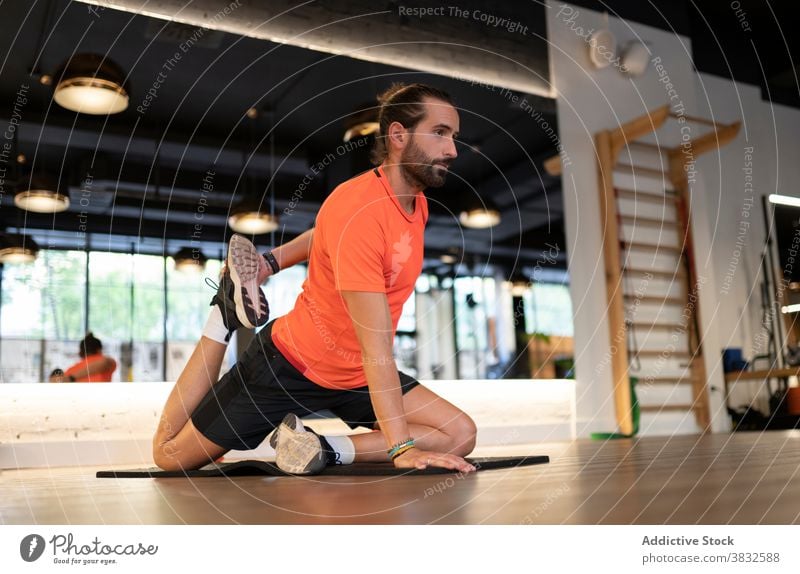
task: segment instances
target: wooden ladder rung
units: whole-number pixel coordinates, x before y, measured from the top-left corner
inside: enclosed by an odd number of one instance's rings
[[[710,119],[684,114],[679,114],[674,112],[670,112],[670,117],[677,119],[681,118],[685,121],[706,125],[714,128],[725,127],[723,124],[719,124]]]
[[[680,279],[685,279],[686,273],[683,268],[678,269],[675,271],[662,271],[628,267],[623,267],[622,272],[629,275],[644,276],[648,274],[655,278],[667,279],[671,280]]]
[[[657,169],[646,167],[635,166],[623,163],[618,163],[613,170],[618,171],[623,171],[631,174],[635,176],[643,176],[661,178],[670,181],[667,173]]]
[[[647,330],[655,330],[659,331],[666,330],[666,331],[679,330],[683,329],[688,331],[689,326],[685,326],[677,323],[672,324],[660,323],[645,323],[635,322],[631,324],[634,328],[638,329]]]
[[[692,354],[687,351],[671,351],[666,349],[664,350],[640,350],[630,354],[640,357],[659,357],[664,355],[668,358],[687,359],[692,358]]]
[[[662,384],[666,385],[671,384],[681,385],[686,384],[693,384],[693,380],[691,378],[667,377],[642,377],[638,379],[640,383],[646,386],[648,384]]]
[[[623,249],[631,249],[639,251],[645,251],[657,253],[662,252],[667,253],[682,254],[682,249],[675,246],[668,246],[653,244],[649,244],[636,242],[620,241],[620,244]]]
[[[632,216],[621,216],[621,221],[626,224],[650,226],[651,227],[676,228],[678,224],[676,222],[638,216],[634,217]]]
[[[665,405],[661,406],[653,405],[640,405],[641,412],[681,412],[697,410],[701,410],[704,406],[698,403],[693,405]]]
[[[643,296],[638,296],[634,294],[625,294],[624,299],[633,301],[637,300],[641,303],[676,305],[681,306],[685,304],[686,298],[676,297]]]
[[[675,197],[671,191],[665,190],[664,194],[618,188],[616,188],[616,192],[617,198],[623,198],[635,200],[647,201],[653,203],[663,204],[669,202],[674,203]]]
[[[624,151],[625,147],[630,148],[636,148],[645,149],[651,151],[655,151],[659,153],[668,153],[674,149],[668,147],[646,142],[636,141],[630,141],[629,140],[623,148]]]

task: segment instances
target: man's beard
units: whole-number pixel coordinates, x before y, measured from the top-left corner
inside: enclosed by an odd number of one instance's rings
[[[450,160],[442,159],[433,159],[425,155],[421,148],[416,145],[412,136],[400,159],[404,177],[408,183],[423,188],[434,187],[440,187],[444,185],[448,171],[446,167],[450,165]]]

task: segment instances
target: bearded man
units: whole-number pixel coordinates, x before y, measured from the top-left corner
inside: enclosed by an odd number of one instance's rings
[[[155,462],[165,470],[196,468],[218,458],[230,449],[253,449],[274,430],[270,440],[276,450],[278,467],[291,474],[316,474],[329,464],[389,461],[399,468],[422,469],[431,466],[469,472],[476,470],[464,458],[475,446],[476,426],[469,416],[406,374],[399,372],[393,357],[393,341],[403,305],[412,292],[422,269],[424,229],[429,214],[424,188],[443,186],[451,162],[455,159],[460,117],[449,94],[425,84],[395,85],[379,96],[379,131],[373,156],[376,167],[339,185],[321,205],[314,229],[262,256],[244,236],[233,236],[228,251],[227,272],[213,301],[214,306],[200,342],[167,401],[153,444]],[[216,382],[229,335],[235,328],[260,326],[268,321],[268,305],[259,286],[273,273],[308,258],[308,276],[292,311],[264,326],[235,366]],[[299,418],[324,408],[331,411],[351,427],[368,427],[372,432],[322,437],[304,426]]]

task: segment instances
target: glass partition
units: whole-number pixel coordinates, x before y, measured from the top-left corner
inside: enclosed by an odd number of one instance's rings
[[[124,253],[43,250],[33,264],[7,264],[3,266],[0,317],[0,382],[42,382],[54,368],[65,369],[78,361],[79,342],[88,329],[103,342],[104,352],[118,361],[112,381],[169,381],[177,379],[202,332],[215,289],[206,284],[206,277],[218,281],[222,261],[210,259],[202,272],[179,270],[172,257]],[[535,283],[512,296],[512,285],[500,276],[440,277],[423,273],[417,281],[415,292],[404,305],[393,346],[398,368],[420,379],[467,379],[521,377],[549,378],[564,373],[554,370],[554,363],[571,358],[573,327],[569,288],[562,284]],[[271,278],[263,288],[269,302],[271,319],[282,316],[291,310],[306,278],[307,268],[299,264]],[[523,369],[519,368],[521,355],[527,357]],[[232,359],[223,365],[223,373],[233,363]]]

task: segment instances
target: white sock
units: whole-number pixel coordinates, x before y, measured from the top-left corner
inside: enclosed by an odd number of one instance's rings
[[[334,451],[339,455],[338,462],[342,464],[351,464],[354,462],[355,452],[354,446],[352,441],[347,435],[324,435],[324,437]]]
[[[229,332],[224,323],[219,306],[214,305],[210,313],[202,334],[204,336],[217,342],[227,345]]]

